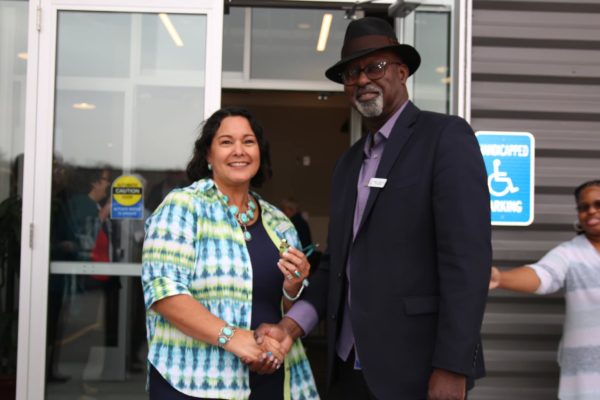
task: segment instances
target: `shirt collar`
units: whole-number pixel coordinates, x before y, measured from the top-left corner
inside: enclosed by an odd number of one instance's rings
[[[387,139],[388,139],[395,124],[397,120],[405,108],[408,103],[408,99],[386,122],[380,129],[378,132],[382,135]]]
[[[409,100],[407,100],[386,122],[378,131],[374,133],[375,135],[379,133],[382,136],[387,140],[388,139],[395,124],[397,120],[401,114],[408,104]],[[364,150],[365,154],[369,154],[370,140],[365,140]]]
[[[209,195],[216,196],[218,192],[217,184],[210,178],[201,178],[199,181],[193,182],[190,186],[191,189]],[[252,190],[250,190],[250,194],[258,200],[258,201],[262,202],[263,200],[259,194]]]

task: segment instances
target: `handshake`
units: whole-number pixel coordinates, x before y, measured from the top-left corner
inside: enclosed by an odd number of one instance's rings
[[[238,330],[236,334],[227,338],[228,345],[227,349],[237,356],[244,364],[248,365],[251,371],[261,374],[271,374],[280,368],[294,341],[305,333],[293,319],[284,316],[278,324],[262,323],[255,331],[243,330]],[[286,241],[282,240],[279,251],[281,257],[277,264],[284,277],[284,281],[282,290],[284,298],[283,307],[286,312],[299,297],[308,283],[307,279],[311,267],[303,250],[310,254],[317,245],[311,245],[301,251],[290,246]]]
[[[252,343],[246,342],[248,345],[241,349],[236,345],[234,340],[231,341],[232,348],[230,350],[240,358],[243,363],[249,366],[250,370],[259,374],[271,374],[280,368],[292,346],[295,339],[303,334],[296,322],[289,318],[285,317],[277,324],[271,324],[263,323],[254,331],[242,331],[240,336],[245,336],[252,334]]]

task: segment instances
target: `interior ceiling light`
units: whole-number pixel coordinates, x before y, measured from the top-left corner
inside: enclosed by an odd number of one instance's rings
[[[324,51],[326,47],[332,21],[332,14],[326,12],[323,16],[321,28],[317,44],[316,50],[320,52]]]
[[[17,56],[19,59],[26,60],[28,59],[28,53],[26,52],[21,52],[17,54]]]
[[[307,30],[311,28],[311,25],[308,23],[298,23],[297,26],[298,29]]]
[[[170,19],[168,15],[164,13],[159,13],[159,17],[165,28],[169,34],[172,39],[174,43],[177,47],[182,47],[185,45],[184,44],[181,38]]]
[[[437,68],[436,66],[435,72],[439,74],[446,74],[448,70],[448,67],[446,66],[438,66]]]
[[[96,109],[96,105],[94,104],[83,102],[79,103],[76,103],[71,106],[75,109],[82,110],[92,110]]]

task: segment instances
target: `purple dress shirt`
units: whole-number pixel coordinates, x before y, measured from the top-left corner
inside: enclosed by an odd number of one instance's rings
[[[357,184],[357,195],[353,223],[353,240],[357,233],[370,192],[369,182],[375,175],[385,148],[385,144],[398,118],[406,106],[408,100],[397,110],[375,134],[371,134],[365,142],[363,163],[361,167]],[[345,362],[354,346],[354,338],[351,325],[350,315],[351,311],[350,298],[350,258],[346,266],[347,285],[348,291],[342,318],[342,323],[336,347],[336,351],[339,357]],[[310,303],[300,300],[288,311],[287,316],[295,320],[307,335],[318,323],[318,316],[316,311]]]

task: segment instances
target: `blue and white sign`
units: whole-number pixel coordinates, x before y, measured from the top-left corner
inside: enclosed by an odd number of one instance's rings
[[[507,132],[481,131],[476,133],[485,164],[488,176],[488,186],[490,194],[491,217],[492,225],[515,225],[526,226],[532,224],[534,217],[534,176],[535,142],[533,135],[527,132]]]
[[[121,175],[113,182],[111,190],[111,219],[143,219],[144,201],[143,197],[144,191],[143,185],[141,181],[137,176],[131,175]]]

